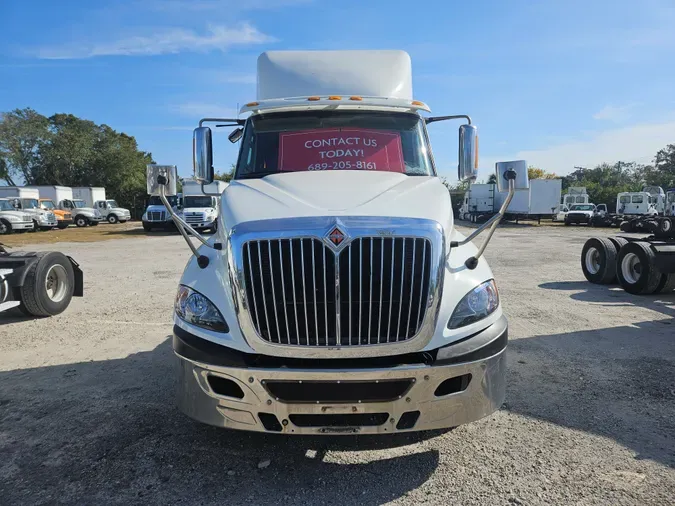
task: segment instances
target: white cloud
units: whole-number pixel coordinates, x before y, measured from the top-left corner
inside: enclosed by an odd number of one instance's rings
[[[657,151],[675,141],[675,120],[660,123],[640,124],[588,134],[585,138],[571,141],[536,150],[526,150],[513,153],[504,153],[503,156],[481,158],[481,166],[491,171],[495,161],[525,159],[528,163],[562,175],[572,172],[575,166],[592,167],[604,162],[611,163],[618,161],[633,161],[644,164],[651,163]]]
[[[620,106],[607,105],[599,111],[593,115],[593,118],[597,120],[602,120],[614,122],[619,122],[624,121],[630,118],[630,110],[638,104],[628,104],[630,105]]]
[[[202,102],[185,102],[187,103],[178,104],[172,107],[173,111],[181,115],[197,119],[208,117],[237,118],[237,110],[234,108],[228,108],[221,105]]]
[[[108,43],[82,44],[75,46],[68,46],[39,48],[33,52],[35,56],[45,59],[77,59],[101,56],[123,55],[132,56],[142,56],[188,52],[206,52],[215,50],[224,51],[233,46],[240,45],[258,44],[276,41],[273,37],[261,33],[258,29],[247,23],[243,23],[236,27],[216,26],[211,26],[203,33],[179,28],[161,29],[150,35],[140,35],[122,39]]]
[[[206,11],[216,10],[229,12],[234,11],[275,9],[313,2],[313,0],[249,0],[242,2],[233,2],[230,0],[148,0],[144,5],[148,8],[153,10],[165,12]]]

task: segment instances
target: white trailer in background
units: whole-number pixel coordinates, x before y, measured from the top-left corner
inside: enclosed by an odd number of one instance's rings
[[[530,189],[516,191],[506,211],[505,219],[515,220],[532,219],[551,218],[557,211],[561,197],[562,179],[537,179],[530,181]],[[480,222],[484,221],[499,211],[506,199],[507,192],[499,192],[494,184],[473,184],[465,194],[464,202],[460,210],[460,218],[474,222]]]

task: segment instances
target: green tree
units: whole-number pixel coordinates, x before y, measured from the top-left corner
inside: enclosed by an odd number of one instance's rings
[[[528,170],[528,179],[554,179],[558,178],[557,174],[548,172],[543,169],[529,165]]]
[[[230,167],[230,171],[224,172],[215,171],[214,178],[216,180],[224,181],[229,183],[233,178],[234,177],[235,169],[235,165],[233,162]]]
[[[31,108],[26,108],[0,114],[0,166],[0,177],[6,181],[9,185],[13,185],[22,179],[27,181],[31,180],[31,175],[40,165],[41,149],[50,142],[51,136],[48,119]]]
[[[647,171],[646,178],[647,185],[657,185],[667,189],[675,188],[675,144],[670,144],[658,151],[655,157],[653,170]]]

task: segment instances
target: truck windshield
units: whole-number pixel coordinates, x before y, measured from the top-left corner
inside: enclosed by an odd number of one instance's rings
[[[153,196],[149,199],[148,204],[150,206],[163,206],[163,204],[159,196]],[[167,200],[172,207],[176,206],[177,202],[177,196],[166,196]]]
[[[575,205],[571,207],[571,211],[591,211],[593,210],[593,206],[591,205]]]
[[[39,207],[38,200],[36,199],[21,199],[21,205],[23,209],[36,209]]]
[[[40,201],[41,207],[44,209],[50,210],[54,210],[56,208],[55,207],[54,203],[50,200],[43,200],[45,201]]]
[[[9,201],[5,200],[0,200],[0,211],[13,211],[15,210],[11,203]]]
[[[79,208],[85,208],[86,206],[84,201],[82,200],[72,200],[71,202],[73,203],[74,207]]]
[[[115,200],[107,200],[108,205],[111,207],[115,208],[119,207]]]
[[[361,170],[395,172],[411,175],[427,176],[435,174],[423,120],[415,114],[366,111],[332,111],[293,112],[256,115],[248,120],[238,162],[235,179],[263,177],[267,175],[286,172],[327,170]]]
[[[206,196],[184,196],[184,208],[208,208],[213,207],[212,197]]]

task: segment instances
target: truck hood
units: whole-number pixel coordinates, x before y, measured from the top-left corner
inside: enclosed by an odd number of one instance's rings
[[[213,208],[209,207],[189,207],[188,208],[184,208],[180,211],[186,213],[205,213],[209,211],[213,211]]]
[[[0,217],[13,217],[22,221],[29,221],[32,219],[30,214],[23,211],[6,211],[2,210],[1,212],[0,210]]]
[[[377,216],[430,219],[439,222],[447,233],[452,229],[452,212],[449,193],[438,177],[430,176],[408,176],[400,173],[355,171],[323,171],[319,172],[299,172],[269,175],[263,178],[232,181],[223,193],[222,217],[224,224],[229,230],[241,222],[271,219],[314,216]]]

